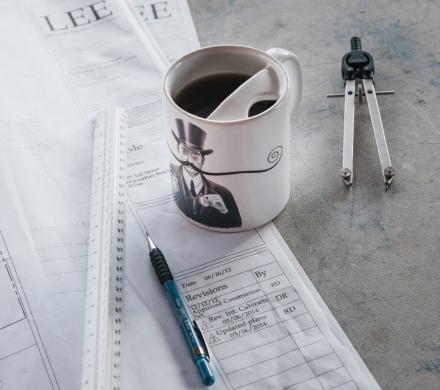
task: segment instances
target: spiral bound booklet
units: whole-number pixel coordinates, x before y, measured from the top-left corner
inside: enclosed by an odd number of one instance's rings
[[[82,390],[119,390],[120,382],[119,368],[122,315],[122,288],[125,232],[125,210],[124,195],[127,146],[126,139],[127,116],[122,109],[113,105],[98,113],[94,135],[92,190],[91,196],[86,298],[82,384]]]

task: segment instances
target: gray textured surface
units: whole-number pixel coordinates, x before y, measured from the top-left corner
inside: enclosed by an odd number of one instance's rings
[[[202,46],[221,43],[245,44],[263,49],[278,46],[292,50],[299,56],[304,68],[304,93],[301,109],[295,124],[292,139],[292,194],[287,209],[274,221],[277,227],[361,356],[383,389],[440,389],[440,128],[440,3],[436,1],[361,1],[195,0],[188,0]],[[326,99],[325,94],[343,90],[340,74],[340,59],[349,48],[350,37],[361,33],[364,48],[372,53],[376,61],[376,89],[395,89],[397,95],[378,97],[392,161],[398,172],[390,192],[384,193],[380,167],[366,104],[356,108],[355,133],[355,181],[352,193],[345,190],[337,174],[342,160],[343,99]]]

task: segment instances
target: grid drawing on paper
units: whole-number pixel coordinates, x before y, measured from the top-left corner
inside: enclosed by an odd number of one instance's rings
[[[15,388],[14,375],[18,369],[30,375],[27,380],[36,383],[47,383],[47,389],[59,390],[59,386],[50,362],[25,294],[2,232],[0,230],[0,310],[2,314],[0,318],[0,343],[2,347],[0,351],[0,388]]]

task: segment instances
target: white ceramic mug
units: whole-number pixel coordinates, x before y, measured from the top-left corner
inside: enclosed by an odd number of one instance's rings
[[[213,230],[232,232],[251,229],[267,223],[279,214],[285,206],[290,195],[289,147],[292,116],[300,102],[302,86],[301,70],[297,57],[287,50],[276,48],[264,52],[251,47],[228,45],[221,45],[198,49],[182,57],[171,66],[165,75],[163,87],[165,113],[169,131],[167,138],[171,160],[170,167],[172,186],[176,204],[183,216],[199,226]],[[276,97],[276,104],[255,116],[232,120],[215,120],[198,117],[184,110],[175,103],[174,98],[185,86],[200,78],[216,74],[238,73],[252,76],[269,67],[274,78],[272,98]],[[261,95],[255,86],[255,94],[249,104],[268,99],[268,95]]]

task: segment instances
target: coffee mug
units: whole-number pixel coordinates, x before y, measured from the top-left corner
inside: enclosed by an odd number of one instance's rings
[[[231,232],[247,230],[260,226],[270,221],[280,213],[287,203],[290,193],[289,148],[292,117],[299,105],[302,87],[301,67],[296,56],[286,49],[274,48],[265,52],[252,47],[230,45],[209,46],[190,52],[175,62],[168,70],[164,78],[163,89],[165,115],[168,127],[167,140],[170,153],[170,168],[172,188],[176,205],[183,216],[196,225],[212,230]],[[241,74],[250,77],[237,92],[239,98],[230,105],[229,109],[236,107],[237,103],[246,105],[245,109],[237,107],[245,113],[253,103],[270,99],[276,101],[267,109],[253,116],[244,115],[240,118],[217,115],[215,119],[199,117],[183,109],[176,103],[175,98],[184,87],[206,77],[225,74]],[[269,94],[252,76],[269,69],[272,89]]]

